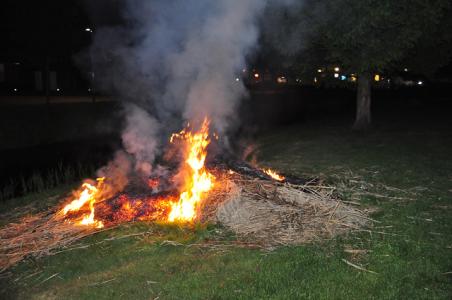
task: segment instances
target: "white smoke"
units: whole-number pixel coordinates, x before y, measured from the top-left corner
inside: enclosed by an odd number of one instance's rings
[[[190,29],[184,38],[183,45],[180,50],[168,56],[169,79],[162,99],[167,103],[182,102],[181,107],[184,119],[198,121],[207,116],[211,118],[216,129],[222,132],[227,128],[228,120],[234,114],[237,103],[245,94],[243,83],[233,80],[240,74],[240,70],[246,65],[245,58],[257,41],[258,33],[255,25],[256,19],[265,6],[266,1],[256,0],[228,1],[217,1],[207,10],[203,20]]]
[[[135,157],[135,169],[145,174],[149,174],[159,146],[159,137],[164,136],[177,129],[187,121],[196,125],[206,116],[210,118],[216,131],[223,134],[234,119],[238,102],[247,94],[242,81],[235,80],[246,65],[246,57],[251,53],[257,42],[258,36],[257,19],[262,13],[269,0],[194,0],[150,1],[130,0],[124,2],[123,15],[125,27],[96,28],[91,53],[100,87],[108,91],[115,91],[127,103],[134,103],[138,105],[126,105],[126,127],[122,136],[125,150]]]
[[[126,126],[123,132],[122,137],[123,144],[126,151],[134,156],[135,160],[135,170],[142,174],[149,176],[152,170],[152,166],[158,147],[158,139],[157,135],[159,128],[159,123],[145,111],[134,105],[130,105],[126,107]]]
[[[106,187],[103,192],[105,196],[111,196],[118,192],[122,191],[127,184],[128,184],[128,180],[131,169],[130,159],[127,154],[122,151],[116,152],[113,160],[108,163],[108,164],[97,171],[97,177],[106,177],[110,183]]]

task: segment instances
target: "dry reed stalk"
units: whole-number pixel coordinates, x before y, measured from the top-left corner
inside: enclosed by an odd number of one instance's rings
[[[360,229],[374,221],[366,216],[364,212],[350,206],[335,197],[335,189],[328,186],[300,185],[255,179],[248,179],[244,176],[240,176],[238,180],[232,180],[236,187],[228,195],[228,200],[218,207],[216,216],[217,221],[230,228],[241,238],[271,247],[282,245],[305,243],[328,238],[354,230]]]
[[[359,270],[374,274],[378,274],[378,273],[374,271],[368,270],[349,261],[345,259],[342,259],[343,263],[344,262],[348,265]]]
[[[94,229],[81,226],[75,226],[66,222],[54,212],[50,211],[30,216],[24,217],[16,223],[12,223],[0,229],[0,272],[5,270],[30,255],[34,257],[38,257],[51,254],[54,249],[59,247],[63,247],[75,241],[98,231]]]
[[[299,185],[253,178],[236,173],[230,174],[221,171],[217,177],[214,189],[210,191],[203,204],[200,222],[220,222],[238,235],[240,241],[197,245],[198,248],[226,251],[230,246],[249,247],[272,249],[277,246],[310,242],[328,238],[354,230],[360,230],[374,220],[368,218],[364,212],[348,205],[335,197],[336,189],[330,186],[314,185],[311,181],[304,185]],[[88,247],[85,245],[62,249],[80,239],[98,232],[111,229],[120,224],[104,229],[96,229],[92,227],[78,226],[67,222],[53,210],[24,217],[17,222],[0,228],[0,273],[28,256],[39,257]],[[172,241],[165,241],[161,243],[175,246],[180,244]],[[128,235],[129,236],[145,234],[144,233]]]

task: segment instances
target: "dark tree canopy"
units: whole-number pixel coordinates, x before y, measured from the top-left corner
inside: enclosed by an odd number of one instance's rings
[[[407,60],[408,53],[412,58],[425,59],[414,54],[421,50],[438,59],[434,52],[442,52],[442,61],[450,60],[452,35],[451,30],[451,4],[448,0],[309,0],[299,5],[283,8],[270,8],[263,22],[264,30],[264,40],[267,45],[271,45],[288,57],[291,62],[307,63],[317,62],[325,64],[332,63],[339,63],[351,71],[360,73],[366,71],[383,71]]]
[[[448,0],[377,0],[339,0],[337,1],[326,1],[325,8],[325,14],[336,17],[327,18],[325,23],[319,25],[319,32],[324,38],[324,44],[328,51],[330,59],[340,62],[345,66],[359,73],[366,72],[383,71],[404,58],[406,54],[418,44],[423,42],[421,38],[429,36],[437,30],[450,3]]]
[[[290,9],[276,8],[269,9],[267,16],[263,21],[264,27],[263,41],[275,46],[276,50],[285,54],[286,58],[300,70],[314,69],[322,65],[339,64],[345,72],[358,74],[357,116],[354,128],[363,129],[370,125],[371,75],[376,72],[383,72],[401,68],[402,63],[417,67],[420,71],[431,72],[450,61],[452,52],[451,15],[452,4],[448,0],[308,0]]]

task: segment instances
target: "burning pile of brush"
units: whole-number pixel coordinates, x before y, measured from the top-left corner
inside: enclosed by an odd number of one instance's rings
[[[190,131],[188,127],[179,132],[172,135],[169,142],[182,151],[183,163],[179,171],[173,178],[152,178],[147,181],[148,190],[138,198],[123,193],[118,196],[110,193],[108,178],[98,178],[95,183],[85,182],[82,186],[81,190],[76,193],[75,199],[58,212],[66,222],[81,226],[85,225],[97,228],[102,228],[106,225],[112,225],[123,222],[138,220],[177,222],[191,222],[195,221],[199,213],[200,204],[203,197],[214,186],[215,176],[208,171],[205,165],[207,153],[207,147],[210,143],[209,126],[209,120],[205,118],[199,131],[195,132]],[[162,186],[169,186],[166,181],[173,182],[177,181],[181,182],[179,194],[172,188],[162,191]]]
[[[181,153],[182,163],[175,175],[157,178],[150,178],[137,189],[132,181],[120,193],[114,188],[116,184],[112,178],[101,177],[94,181],[88,180],[59,208],[24,218],[17,223],[7,225],[0,230],[0,268],[5,269],[13,265],[28,255],[40,256],[53,253],[57,249],[65,246],[82,237],[131,221],[146,221],[168,223],[192,224],[196,222],[218,222],[237,234],[238,238],[260,244],[265,247],[271,247],[282,244],[294,244],[306,242],[321,238],[326,238],[364,226],[367,220],[364,213],[346,205],[334,196],[334,188],[319,185],[314,181],[305,181],[299,178],[285,177],[272,170],[255,168],[245,163],[237,161],[228,162],[214,161],[207,167],[206,160],[208,147],[211,141],[209,129],[209,121],[206,117],[197,131],[193,131],[188,127],[178,133],[172,135],[170,141]]]

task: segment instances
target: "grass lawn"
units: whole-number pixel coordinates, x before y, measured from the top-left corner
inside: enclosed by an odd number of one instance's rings
[[[329,184],[336,185],[344,200],[356,202],[373,210],[372,217],[379,221],[370,231],[355,233],[315,244],[280,248],[272,252],[234,247],[211,248],[202,246],[212,240],[234,238],[220,227],[202,226],[193,229],[163,226],[143,223],[128,224],[112,230],[103,232],[78,242],[82,248],[35,260],[29,259],[1,276],[0,298],[9,299],[241,299],[450,299],[452,295],[452,174],[452,136],[447,128],[435,128],[434,132],[420,126],[416,129],[379,128],[364,134],[352,133],[347,126],[311,124],[276,129],[260,137],[259,161],[264,165],[298,175],[323,177]],[[343,259],[377,273],[361,271],[346,264]],[[350,249],[368,250],[358,254],[350,253]],[[44,199],[49,194],[33,196]]]

